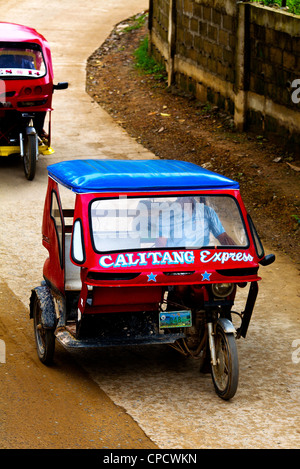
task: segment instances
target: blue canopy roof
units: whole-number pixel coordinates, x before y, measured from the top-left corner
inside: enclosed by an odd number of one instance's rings
[[[64,161],[48,166],[48,170],[49,174],[54,180],[77,193],[104,192],[134,192],[162,190],[164,191],[173,190],[178,190],[183,191],[207,189],[239,189],[239,184],[221,175],[205,169],[195,164],[183,161],[171,160],[106,160],[89,159],[85,160],[80,160]]]

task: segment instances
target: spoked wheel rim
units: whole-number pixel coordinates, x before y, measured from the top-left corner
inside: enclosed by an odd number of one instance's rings
[[[222,398],[226,400],[230,399],[235,395],[237,388],[239,371],[237,350],[233,333],[226,334],[221,327],[217,327],[215,337],[216,358],[217,364],[211,367],[212,377],[216,392]]]
[[[222,342],[218,348],[216,355],[217,362],[217,366],[214,367],[214,375],[216,383],[218,387],[221,391],[225,391],[227,384],[228,386],[229,374],[229,368],[228,357],[226,353],[226,348],[224,343],[222,340]]]

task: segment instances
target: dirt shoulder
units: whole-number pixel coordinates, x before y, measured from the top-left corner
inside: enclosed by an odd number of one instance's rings
[[[32,323],[29,319],[29,313],[21,302],[5,284],[0,282],[1,301],[0,306],[0,340],[5,339],[5,363],[0,361],[1,390],[0,399],[0,449],[107,449],[121,448],[152,449],[157,447],[123,408],[114,404],[111,400],[63,348],[57,344],[55,364],[51,367],[46,367],[40,363],[36,353]]]
[[[190,161],[238,181],[245,204],[255,223],[262,240],[270,249],[279,250],[285,253],[296,263],[300,264],[299,241],[299,204],[299,175],[300,165],[299,156],[286,150],[283,143],[273,142],[260,135],[246,132],[238,133],[233,129],[231,117],[218,108],[201,103],[175,88],[167,88],[165,81],[157,81],[153,76],[140,73],[136,68],[133,54],[142,38],[148,33],[146,27],[128,31],[133,23],[133,18],[117,25],[105,42],[88,60],[87,71],[87,91],[92,98],[116,119],[117,123],[121,126],[135,139],[159,158]]]

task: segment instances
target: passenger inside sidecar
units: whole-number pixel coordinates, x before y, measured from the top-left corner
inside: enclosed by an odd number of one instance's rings
[[[5,76],[6,80],[8,77],[15,78],[28,78],[43,77],[46,73],[46,67],[42,52],[36,44],[17,45],[13,48],[11,44],[0,43],[0,75]]]
[[[235,199],[227,195],[208,195],[199,197],[184,196],[178,197],[152,197],[109,199],[99,199],[92,202],[91,209],[92,230],[95,249],[100,252],[124,249],[135,249],[155,247],[176,248],[191,248],[213,247],[224,245],[230,246],[247,247],[248,239]]]

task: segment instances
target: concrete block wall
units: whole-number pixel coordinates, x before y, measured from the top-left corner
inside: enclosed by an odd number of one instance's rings
[[[181,88],[193,94],[202,102],[211,102],[233,114],[237,128],[242,129],[249,128],[283,134],[297,143],[300,132],[300,104],[292,100],[293,86],[300,77],[300,17],[292,15],[256,4],[241,2],[234,0],[150,0],[151,27],[149,33],[151,49],[156,58],[165,62],[169,84],[175,83]]]
[[[250,56],[251,60],[250,65],[250,80],[249,89],[255,93],[264,95],[279,104],[296,109],[296,107],[291,98],[291,90],[290,84],[296,79],[300,78],[300,18],[296,21],[292,18],[293,23],[288,15],[280,16],[281,25],[275,16],[279,14],[276,11],[264,10],[263,14],[256,8],[251,8],[250,13],[250,27],[249,36]],[[293,22],[295,23],[294,29]]]
[[[289,139],[296,145],[300,145],[300,83],[295,85],[300,78],[300,18],[270,9],[251,5],[249,12],[249,69],[248,104],[246,112],[246,124],[258,130],[262,129],[269,133],[277,133]],[[296,91],[296,85],[299,89],[299,95]]]
[[[182,57],[188,58],[199,66],[228,81],[234,83],[235,46],[236,24],[236,18],[228,14],[223,6],[217,7],[213,7],[208,4],[204,6],[198,2],[185,0],[179,0],[177,3],[177,28],[176,53]]]
[[[154,1],[153,4],[153,17],[152,15],[155,30],[157,35],[158,35],[163,43],[168,44],[168,35],[169,13],[169,7],[170,5],[169,0],[165,0],[163,1]]]

